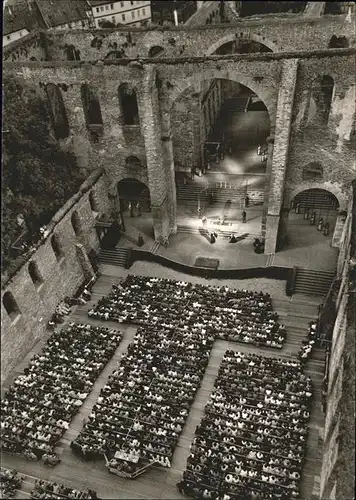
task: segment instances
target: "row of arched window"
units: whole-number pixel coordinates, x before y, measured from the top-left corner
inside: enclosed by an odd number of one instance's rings
[[[57,139],[63,139],[69,136],[69,123],[61,91],[58,85],[52,83],[46,84],[46,91],[50,106],[53,128]],[[124,125],[139,125],[139,117],[137,97],[135,88],[131,85],[127,83],[123,83],[118,88],[118,94],[119,102],[121,107]],[[86,123],[88,127],[93,126],[102,126],[103,124],[101,109],[99,99],[94,89],[88,84],[81,84],[81,96]]]
[[[13,321],[21,312],[19,307],[12,293],[8,291],[3,296],[2,300],[5,310]],[[28,274],[37,290],[44,282],[42,274],[36,261],[31,260],[28,265]],[[65,255],[58,235],[55,232],[51,237],[50,241],[53,252],[56,258],[57,262],[61,262]],[[71,222],[74,232],[77,237],[82,234],[82,226],[80,218],[77,211],[73,211],[71,218]],[[98,209],[93,192],[91,191],[89,195],[89,200],[92,211],[97,211]]]
[[[5,310],[13,321],[21,312],[17,303],[12,293],[8,291],[3,295],[2,300]],[[32,260],[28,265],[28,272],[31,279],[34,285],[38,289],[43,283],[43,279],[42,274],[38,266],[37,262]],[[64,253],[61,244],[57,235],[53,234],[50,241],[55,256],[58,262],[64,258]]]

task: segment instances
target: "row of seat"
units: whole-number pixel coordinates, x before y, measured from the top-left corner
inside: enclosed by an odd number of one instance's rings
[[[239,498],[268,499],[281,498],[286,499],[297,498],[299,494],[299,484],[304,459],[312,394],[312,386],[310,378],[303,373],[302,366],[298,360],[268,358],[258,355],[226,351],[212,394],[206,406],[204,416],[196,431],[182,482],[178,484],[179,489],[194,498],[218,499],[225,500]]]
[[[1,403],[2,418],[1,425],[1,437],[4,450],[21,454],[30,459],[36,460],[42,458],[50,461],[56,457],[55,446],[68,428],[71,421],[89,394],[95,381],[121,341],[122,335],[119,331],[103,327],[83,324],[70,323],[60,330],[54,332],[41,352],[33,357],[29,365],[8,389]]]
[[[89,418],[76,440],[71,443],[72,449],[88,459],[104,455],[108,457],[110,468],[121,467],[123,461],[134,463],[144,459],[150,462],[157,462],[163,466],[170,467],[172,456],[196,392],[201,382],[208,360],[214,337],[208,333],[194,332],[188,330],[154,325],[139,328],[119,366],[111,375],[107,383],[103,388]]]
[[[227,287],[212,287],[169,279],[153,278],[129,275],[122,283],[113,286],[109,295],[101,298],[98,302],[89,312],[89,316],[98,319],[132,323],[140,325],[147,325],[155,323],[172,327],[197,328],[205,330],[211,333],[217,338],[278,348],[282,348],[286,335],[285,326],[278,324],[278,315],[273,311],[270,296],[266,294],[244,290],[234,290]]]

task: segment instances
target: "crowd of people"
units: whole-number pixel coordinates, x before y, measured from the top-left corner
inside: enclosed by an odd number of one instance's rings
[[[9,388],[1,402],[1,437],[3,450],[21,454],[32,460],[43,459],[46,464],[55,465],[59,460],[55,452],[55,446],[68,428],[71,421],[89,394],[95,381],[108,361],[113,355],[122,338],[121,332],[113,329],[71,322],[60,330],[54,332],[40,353],[34,355],[29,365]]]
[[[51,481],[37,480],[34,488],[31,493],[31,499],[98,499],[97,493],[93,490],[82,491],[65,486]]]
[[[263,346],[282,348],[286,335],[285,326],[278,324],[278,315],[273,310],[269,294],[244,290],[235,290],[224,286],[214,287],[169,279],[155,278],[129,275],[122,283],[113,286],[109,295],[102,298],[89,312],[89,316],[97,319],[131,323],[142,325],[149,325],[157,323],[166,324],[172,327],[196,327],[208,332],[217,338]]]
[[[1,467],[0,470],[0,498],[7,499],[13,498],[16,494],[17,490],[21,488],[22,479],[15,470],[11,470]]]
[[[107,457],[110,472],[133,472],[135,463],[144,460],[157,463],[165,467],[170,467],[172,455],[185,422],[196,391],[199,387],[209,360],[210,352],[215,336],[198,327],[175,327],[168,321],[164,324],[139,327],[134,339],[123,356],[119,366],[110,376],[107,383],[102,389],[89,417],[77,439],[71,443],[72,450],[90,460],[102,455]]]
[[[316,342],[317,334],[317,321],[311,321],[308,328],[307,339],[303,341],[302,342],[302,346],[300,350],[299,351],[298,356],[299,358],[302,363],[306,363],[310,357],[312,353],[313,348]]]
[[[312,394],[312,386],[310,378],[303,373],[302,366],[298,360],[269,358],[258,355],[227,351],[222,362],[213,392],[206,406],[204,417],[197,429],[182,481],[177,485],[179,490],[194,498],[228,500],[233,499],[246,500],[291,499],[299,497],[299,485],[306,444]]]

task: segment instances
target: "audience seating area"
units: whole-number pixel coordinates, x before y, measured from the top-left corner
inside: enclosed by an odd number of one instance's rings
[[[198,498],[227,500],[234,499],[249,500],[286,499],[299,498],[299,484],[306,445],[312,393],[311,380],[303,372],[301,363],[297,360],[267,358],[263,356],[227,351],[222,362],[213,392],[206,406],[204,417],[197,429],[182,481],[176,486],[190,497]]]
[[[16,494],[16,491],[21,488],[22,479],[15,470],[11,470],[0,467],[0,498],[7,499],[13,498]]]
[[[34,460],[42,459],[47,463],[55,464],[57,456],[54,451],[56,445],[69,426],[70,422],[89,394],[95,381],[108,361],[113,355],[121,340],[122,336],[119,331],[107,328],[82,324],[71,323],[52,334],[42,352],[34,356],[22,375],[18,376],[6,393],[1,403],[1,437],[3,450],[18,453]]]
[[[71,445],[73,451],[91,460],[103,454],[107,459],[110,471],[119,475],[122,472],[133,473],[136,467],[142,467],[142,461],[149,463],[157,463],[165,467],[170,467],[172,455],[189,412],[190,407],[204,374],[214,340],[214,336],[198,326],[175,328],[168,319],[166,324],[139,327],[133,342],[129,345],[127,354],[123,355],[120,365],[111,375],[106,385],[102,390],[89,418],[78,437]]]
[[[159,324],[167,324],[172,327],[189,327],[196,326],[210,332],[217,338],[253,344],[259,346],[282,348],[286,335],[285,327],[279,324],[277,314],[273,311],[270,296],[266,294],[244,290],[233,290],[226,287],[212,287],[167,279],[143,277],[130,275],[122,283],[113,286],[111,293],[106,297],[102,298],[89,312],[90,317],[121,322],[129,322],[140,325]]]
[[[67,487],[57,483],[50,481],[39,480],[35,482],[35,486],[31,493],[31,499],[94,499],[98,499],[96,492],[92,490],[82,491]]]
[[[313,346],[315,345],[317,336],[317,321],[310,321],[306,340],[302,341],[302,346],[300,350],[299,351],[298,356],[300,360],[302,363],[306,363],[311,356],[312,354]]]

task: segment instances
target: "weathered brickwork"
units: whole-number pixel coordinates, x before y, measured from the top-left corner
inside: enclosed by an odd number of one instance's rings
[[[337,315],[333,330],[331,352],[329,360],[327,402],[324,436],[322,468],[320,478],[320,498],[352,498],[352,475],[354,478],[354,470],[352,466],[352,445],[354,441],[354,405],[353,401],[355,388],[354,340],[355,336],[355,301],[352,293],[348,293],[350,284],[349,275],[350,250],[352,239],[352,218],[356,214],[352,214],[353,198],[352,190],[350,187],[349,202],[346,208],[349,214],[345,222],[337,271],[337,276],[341,281],[340,288],[336,302]],[[349,479],[345,481],[345,473]]]
[[[181,94],[172,107],[171,118],[171,123],[173,138],[174,161],[177,169],[181,166],[193,166],[194,162],[194,143],[196,136],[194,133],[194,115],[200,110],[196,110],[197,104],[197,97],[192,97],[197,91],[193,88],[188,88]]]
[[[345,56],[343,57],[302,60],[299,64],[297,86],[293,112],[294,120],[292,128],[288,168],[286,174],[286,184],[284,206],[288,207],[294,196],[305,189],[321,187],[330,191],[337,197],[341,207],[345,208],[347,204],[349,184],[356,174],[355,162],[356,152],[355,137],[351,136],[352,127],[355,121],[355,56]],[[308,123],[306,118],[310,104],[311,90],[317,76],[327,75],[332,77],[334,81],[334,89],[329,118],[327,124],[322,124],[315,119]],[[323,178],[321,182],[307,182],[302,179],[302,168],[312,162],[319,162],[323,168]]]
[[[284,216],[281,222],[280,215],[283,202],[283,197],[286,171],[288,160],[292,114],[295,87],[297,78],[298,60],[296,59],[283,61],[282,71],[276,116],[274,143],[272,162],[270,169],[269,194],[266,223],[265,244],[265,253],[273,253],[276,251],[279,232],[283,238],[285,231]]]
[[[13,321],[9,316],[1,302],[1,375],[3,380],[33,345],[37,341],[43,336],[46,326],[58,303],[67,295],[72,295],[87,276],[87,271],[82,265],[82,259],[76,245],[82,245],[85,254],[92,250],[99,251],[99,242],[94,225],[94,219],[89,200],[89,195],[92,191],[96,198],[100,212],[110,214],[112,209],[107,195],[108,185],[106,177],[102,175],[99,180],[78,199],[76,194],[54,217],[54,221],[60,219],[57,223],[50,223],[51,232],[48,237],[32,256],[30,260],[36,263],[44,282],[37,288],[32,281],[28,271],[28,263],[26,263],[2,290],[2,298],[8,290],[12,293],[22,314]],[[52,248],[51,239],[52,234],[57,235],[64,257],[58,261]],[[71,217],[74,210],[78,213],[83,234],[76,236],[71,223]]]
[[[155,229],[156,237],[175,230],[175,203],[174,161],[192,165],[199,162],[199,144],[203,144],[202,133],[199,141],[198,109],[195,105],[199,88],[201,93],[212,81],[230,80],[247,86],[262,99],[268,110],[271,126],[267,173],[272,176],[271,182],[267,181],[262,232],[270,234],[266,252],[274,253],[281,232],[279,215],[282,205],[287,208],[295,195],[304,189],[318,187],[330,190],[338,198],[341,208],[346,205],[348,187],[354,174],[354,146],[351,133],[355,117],[354,84],[352,77],[355,67],[355,60],[349,49],[336,49],[318,54],[299,53],[297,73],[296,59],[290,54],[261,54],[226,56],[204,59],[125,63],[121,62],[71,63],[56,62],[48,63],[5,63],[7,71],[17,75],[22,73],[23,80],[44,89],[47,83],[58,84],[67,111],[70,133],[63,143],[78,155],[81,166],[89,172],[98,167],[104,167],[111,185],[115,187],[122,178],[133,177],[143,182],[149,187],[155,210]],[[327,73],[335,82],[327,124],[322,125],[310,116],[311,90],[317,78]],[[96,91],[100,102],[103,125],[95,141],[88,130],[81,95],[81,85],[89,82]],[[137,93],[140,125],[125,125],[117,88],[123,83],[128,83]],[[210,103],[210,118],[203,101],[200,111],[200,132],[210,128],[212,119],[217,114],[219,103],[215,92]],[[321,162],[323,169],[323,182],[307,182],[302,180],[302,169],[312,161]],[[126,159],[134,155],[140,160],[142,168],[133,170],[127,165]],[[292,120],[292,132],[290,136],[288,123]],[[150,88],[146,77],[150,73]],[[185,115],[185,128],[181,127]],[[176,116],[177,108],[182,115]],[[284,225],[287,232],[287,217]]]
[[[4,51],[4,59],[10,61],[26,61],[35,56],[36,60],[68,60],[68,48],[73,47],[80,52],[80,60],[100,60],[118,57],[136,58],[148,57],[149,51],[153,46],[161,46],[165,51],[161,55],[167,57],[190,56],[200,56],[206,54],[212,54],[223,44],[238,38],[245,38],[262,43],[275,52],[294,50],[311,50],[328,48],[332,34],[338,37],[345,36],[349,41],[349,46],[355,46],[356,42],[353,17],[348,23],[343,15],[309,18],[301,16],[255,19],[240,19],[228,24],[190,27],[184,26],[146,29],[140,28],[122,28],[99,30],[67,30],[52,33],[46,32],[42,37],[33,35],[26,37],[19,43],[10,44]]]

